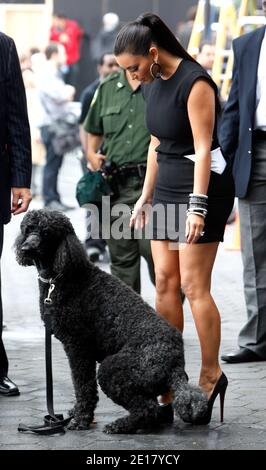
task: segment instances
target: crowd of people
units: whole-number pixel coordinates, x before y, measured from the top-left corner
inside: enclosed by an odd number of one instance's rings
[[[126,204],[129,208],[124,225],[127,229],[122,238],[94,239],[89,232],[84,244],[93,262],[108,250],[112,273],[141,294],[140,260],[143,256],[148,263],[149,273],[156,290],[156,310],[165,320],[182,332],[184,323],[181,292],[185,294],[192,310],[201,348],[201,366],[199,384],[209,399],[207,414],[198,424],[208,424],[214,401],[219,394],[222,406],[228,382],[219,362],[221,330],[220,314],[210,291],[212,271],[219,244],[223,239],[226,224],[233,207],[235,195],[239,198],[244,276],[244,288],[248,319],[239,336],[239,350],[222,357],[223,361],[234,363],[266,360],[265,282],[266,256],[264,239],[266,194],[266,37],[265,25],[233,41],[234,65],[230,95],[222,113],[218,88],[210,76],[216,50],[211,42],[201,43],[196,61],[190,54],[162,20],[155,14],[144,14],[120,28],[117,14],[110,13],[103,18],[103,27],[95,41],[94,57],[99,77],[85,89],[81,96],[81,112],[79,118],[83,171],[95,172],[112,163],[115,187],[110,205]],[[78,70],[80,42],[84,31],[73,21],[57,14],[54,19],[49,43],[44,52],[34,49],[19,61],[13,41],[0,32],[1,59],[7,74],[6,80],[0,82],[3,116],[1,140],[0,181],[0,252],[3,244],[3,225],[10,221],[10,215],[26,211],[30,202],[30,176],[33,163],[33,193],[35,192],[34,177],[37,165],[43,165],[42,195],[44,207],[48,210],[66,211],[71,209],[61,199],[57,186],[58,175],[64,156],[55,152],[52,142],[52,133],[57,119],[64,115],[75,97],[75,87]],[[0,345],[0,395],[18,395],[19,389],[8,377],[8,363],[2,339]],[[135,237],[135,231],[143,231],[152,222],[151,237]],[[172,403],[172,391],[158,398],[162,406]],[[186,207],[183,225],[180,215],[180,207]],[[12,190],[12,208],[8,207],[10,190]],[[262,0],[262,8],[266,17],[266,1]],[[118,217],[112,217],[109,225],[115,224]],[[27,118],[26,97],[27,97],[30,125]],[[158,207],[163,209],[163,218],[157,211]],[[2,326],[2,307],[0,301],[0,318]],[[94,217],[89,213],[90,225]]]

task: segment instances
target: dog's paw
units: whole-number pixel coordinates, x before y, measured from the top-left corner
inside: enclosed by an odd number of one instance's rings
[[[104,427],[103,432],[107,434],[132,434],[136,433],[137,429],[135,425],[132,423],[128,417],[124,417],[126,418],[121,418],[109,424]]]
[[[67,427],[70,430],[88,430],[92,421],[87,419],[77,418],[73,417],[69,423]]]

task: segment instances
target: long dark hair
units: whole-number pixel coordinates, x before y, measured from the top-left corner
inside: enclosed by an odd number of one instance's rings
[[[176,38],[172,32],[162,20],[157,15],[150,13],[141,14],[135,21],[125,24],[117,35],[114,48],[114,54],[117,56],[125,52],[135,55],[140,55],[147,56],[152,43],[168,52],[172,55],[187,59],[191,61],[195,60],[189,55]]]

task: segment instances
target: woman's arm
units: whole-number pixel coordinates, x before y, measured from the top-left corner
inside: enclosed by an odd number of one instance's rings
[[[157,176],[158,168],[156,147],[161,143],[156,137],[152,136],[148,150],[146,174],[144,183],[142,193],[140,197],[136,203],[130,220],[130,225],[131,227],[135,226],[136,229],[143,228],[143,227],[147,221],[143,207],[146,204],[150,203],[152,198]]]
[[[211,149],[213,132],[215,120],[215,95],[214,91],[206,81],[202,80],[198,80],[193,86],[189,96],[187,105],[189,118],[193,136],[196,158],[194,172],[194,178],[193,193],[206,195],[208,190],[211,167]],[[204,221],[203,217],[193,214],[188,215],[187,232],[187,239],[188,243],[194,243],[200,236],[204,226]]]
[[[155,136],[151,136],[151,139],[148,150],[147,164],[146,175],[145,177],[141,199],[145,202],[149,201],[152,197],[156,181],[158,169],[157,156],[157,152],[155,151],[156,147],[161,143]]]
[[[206,81],[199,80],[193,86],[188,99],[188,113],[194,141],[194,146],[196,157],[194,173],[194,183],[193,192],[199,194],[207,194],[209,184],[211,163],[211,150],[212,140],[215,118],[215,96],[214,91]]]

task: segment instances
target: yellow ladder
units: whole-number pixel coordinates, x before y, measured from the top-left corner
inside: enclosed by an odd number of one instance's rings
[[[206,0],[199,0],[197,8],[196,16],[194,21],[189,43],[187,49],[189,54],[196,58],[197,53],[198,53],[201,40],[205,25],[205,10]],[[221,0],[219,21],[218,25],[219,29],[219,39],[218,43],[223,44],[226,39],[225,34],[225,28],[227,24],[230,19],[230,15],[234,14],[233,15],[233,20],[230,21],[236,21],[236,11],[233,5],[233,0]]]
[[[212,72],[212,77],[220,89],[221,98],[225,100],[227,99],[231,82],[233,63],[233,56],[232,49],[227,49],[227,42],[239,36],[243,33],[244,26],[248,25],[264,23],[264,16],[254,16],[256,5],[256,0],[242,0],[238,12],[236,8],[234,0],[220,0],[220,7],[215,46],[216,52]],[[196,58],[199,48],[205,24],[204,20],[206,0],[199,0],[196,14],[188,47],[189,54]],[[227,57],[227,64],[224,63]]]
[[[235,25],[237,21],[237,13],[236,9],[232,0],[223,0],[222,4],[220,7],[219,17],[217,25],[217,30],[215,48],[215,57],[212,69],[212,78],[220,88],[223,77],[222,71],[223,73],[224,62],[225,58],[229,56],[229,52],[226,48],[228,37],[233,36]]]
[[[197,55],[199,50],[199,46],[201,41],[202,33],[204,30],[204,24],[205,4],[205,0],[199,0],[196,14],[188,46],[187,50],[190,55],[195,58]]]

